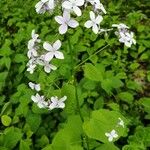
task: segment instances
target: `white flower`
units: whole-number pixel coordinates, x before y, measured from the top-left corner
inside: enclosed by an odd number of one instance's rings
[[[29,40],[28,43],[28,50],[29,50],[27,54],[28,58],[39,56],[38,55],[37,51],[38,47],[36,44],[42,42],[40,41],[42,40],[38,39],[39,35],[35,33],[35,30],[32,30],[31,37],[33,38]]]
[[[51,110],[55,108],[64,108],[65,107],[65,103],[63,102],[68,98],[65,96],[60,99],[59,100],[57,96],[54,97],[51,97],[51,98],[48,103],[49,103],[48,108]]]
[[[99,0],[97,0],[98,2],[94,5],[96,6],[94,6],[96,11],[99,10],[101,10],[105,15],[107,13],[102,3],[99,2]]]
[[[34,96],[31,96],[32,102],[33,100],[36,104],[37,102],[38,107],[41,108],[46,108],[48,103],[46,102],[44,96],[40,96],[38,93]]]
[[[129,30],[129,27],[122,23],[118,24],[113,24],[112,27],[117,27],[118,31],[114,33],[119,37],[119,40],[120,42],[125,44],[125,46],[130,47],[131,47],[132,44],[136,44],[136,41],[135,41],[133,32],[129,32],[128,28]]]
[[[29,74],[33,74],[34,71],[36,67],[37,63],[36,62],[36,58],[33,57],[28,61],[27,66],[27,71],[31,73]]]
[[[111,142],[113,141],[113,139],[118,137],[118,136],[117,132],[113,129],[110,133],[105,133],[105,137],[106,135],[108,137],[108,141]]]
[[[122,126],[124,129],[125,126],[124,121],[120,118],[118,118],[119,122],[118,122],[117,126]]]
[[[34,70],[35,72],[36,65],[34,63],[32,66],[32,64],[28,66],[27,71],[31,73],[29,74],[33,74]]]
[[[57,68],[57,67],[49,63],[50,62],[45,60],[45,56],[43,55],[42,54],[40,58],[38,58],[37,63],[40,65],[44,66],[44,70],[46,73],[50,73],[52,69],[53,70],[56,70]]]
[[[41,84],[37,84],[30,82],[28,84],[31,89],[33,90],[40,91],[41,90],[40,85]]]
[[[128,29],[130,28],[126,25],[122,23],[118,24],[112,24],[112,27],[117,27],[119,29]]]
[[[99,25],[100,23],[103,19],[104,18],[100,15],[99,14],[96,18],[95,15],[96,14],[92,11],[90,11],[90,19],[92,20],[87,20],[89,21],[85,22],[84,26],[87,28],[91,28],[91,26],[93,31],[96,35],[97,34],[100,28]]]
[[[132,37],[134,36],[133,32],[129,33],[130,32],[122,33],[124,32],[120,32],[120,36],[119,40],[120,42],[125,44],[127,47],[131,47],[132,44],[136,44],[136,42],[134,38]]]
[[[50,61],[54,56],[59,59],[64,59],[64,56],[62,52],[58,51],[60,49],[61,45],[61,42],[62,41],[58,40],[52,45],[47,42],[44,42],[43,47],[44,49],[48,51],[45,55],[45,59],[46,61]]]
[[[105,15],[107,13],[102,3],[100,3],[100,0],[87,0],[87,2],[88,2],[92,5],[94,6],[94,10],[96,11],[101,10]]]
[[[47,11],[53,10],[55,6],[54,0],[41,0],[35,5],[36,11],[38,14],[42,14],[46,12]]]
[[[59,31],[60,34],[65,34],[67,32],[68,28],[68,26],[72,28],[76,28],[79,24],[78,22],[70,17],[70,13],[68,11],[64,11],[63,14],[63,16],[56,16],[55,18],[56,22],[58,22],[60,24]]]
[[[81,10],[80,10],[79,6],[83,6],[84,4],[84,0],[66,0],[68,1],[64,1],[62,4],[62,7],[69,10],[73,11],[77,16],[81,16],[82,14]]]

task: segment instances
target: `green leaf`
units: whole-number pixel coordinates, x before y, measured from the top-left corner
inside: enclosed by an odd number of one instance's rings
[[[150,113],[150,98],[148,97],[143,97],[145,98],[141,98],[139,101],[139,104],[143,106],[144,107],[144,111],[148,113]]]
[[[0,50],[0,56],[8,56],[12,54],[12,50],[10,49],[11,41],[7,39],[6,38],[5,42]]]
[[[118,134],[118,138],[116,138],[112,141],[116,141],[120,136],[124,136],[125,134],[126,128],[120,125],[118,125],[119,119],[120,117],[125,123],[126,125],[126,120],[119,112],[115,111],[110,111],[105,109],[101,109],[92,112],[92,115],[89,121],[84,122],[83,127],[83,128],[85,132],[89,137],[100,141],[104,143],[108,143],[109,142],[107,136],[106,138],[105,133],[109,133],[114,129]]]
[[[111,143],[106,143],[108,144],[103,144],[99,147],[94,150],[119,150],[119,148],[115,146],[115,145]]]
[[[64,110],[65,113],[69,115],[75,114],[77,107],[76,109],[77,106],[75,92],[75,87],[74,86],[70,84],[67,84],[63,86],[61,92],[62,96],[66,95],[67,97],[66,103],[65,101],[66,106]]]
[[[85,77],[91,80],[96,81],[102,81],[103,77],[101,70],[96,66],[93,65],[89,63],[88,63],[84,65],[84,73]]]
[[[121,100],[126,102],[130,104],[132,104],[132,103],[134,99],[133,95],[131,93],[127,92],[122,92],[118,94],[118,96]]]
[[[4,126],[9,126],[10,125],[12,120],[9,116],[5,115],[4,114],[1,118],[1,121]]]
[[[83,135],[82,126],[82,122],[79,116],[70,116],[67,123],[65,124],[64,128],[57,133],[54,138],[52,142],[52,149],[55,150],[82,150],[84,149],[80,146],[82,142],[81,137],[82,133]],[[44,150],[46,150],[45,148]]]
[[[30,127],[33,132],[36,132],[39,127],[41,123],[41,116],[37,114],[34,114],[30,113],[32,114],[28,114],[26,120]]]
[[[19,150],[30,150],[30,143],[29,143],[26,141],[22,140],[20,141]]]
[[[19,141],[20,140],[21,140],[22,135],[21,130],[17,128],[11,127],[12,128],[7,128],[4,133],[3,140],[3,145],[8,148],[11,149],[13,149]]]
[[[5,103],[1,111],[1,114],[0,115],[2,115],[6,113],[7,113],[7,110],[8,112],[11,107],[11,103],[10,102],[6,102],[8,103]]]

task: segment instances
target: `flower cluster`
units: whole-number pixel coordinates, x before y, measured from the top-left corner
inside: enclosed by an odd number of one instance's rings
[[[125,46],[130,47],[131,47],[132,44],[136,44],[136,41],[135,41],[133,32],[131,32],[127,29],[129,29],[129,27],[122,23],[118,24],[113,24],[112,27],[118,27],[116,28],[119,30],[114,33],[119,37],[119,40],[120,42],[125,44]]]
[[[54,0],[41,0],[35,5],[36,11],[38,14],[42,14],[46,12],[47,11],[51,11],[49,12],[53,11],[53,10],[55,6],[55,4]]]
[[[106,11],[103,5],[100,1],[101,0],[64,0],[61,5],[63,11],[63,15],[61,16],[55,16],[55,20],[59,25],[60,23],[59,32],[60,34],[64,34],[67,32],[68,28],[68,27],[75,28],[79,26],[79,23],[74,19],[71,16],[72,13],[76,15],[77,16],[81,16],[82,14],[81,8],[82,6],[86,6],[89,4],[93,6],[93,11],[90,12],[90,20],[89,20],[85,23],[85,27],[88,28],[92,28],[93,31],[96,35],[100,29],[100,24],[103,19],[103,17],[99,14],[103,13],[106,14]],[[52,0],[41,0],[35,5],[36,11],[37,13],[42,14],[46,12],[47,11],[52,11],[56,5],[56,1]],[[96,14],[98,14],[97,17],[96,16],[95,18]]]
[[[107,132],[106,131],[105,136],[108,137],[108,141],[111,142],[116,138],[118,138],[118,134],[116,130],[112,129],[114,130],[109,131],[111,132]],[[116,126],[116,127],[120,127],[119,126],[124,128],[125,126],[125,125],[124,121],[120,118],[117,119],[119,120]]]
[[[32,95],[31,97],[32,101],[36,103],[39,108],[47,108],[48,110],[52,110],[56,108],[63,108],[65,107],[65,103],[64,103],[67,98],[66,96],[63,97],[59,99],[57,96],[51,97],[50,99],[46,100],[46,99],[42,94],[42,96],[37,93],[35,94],[37,95]],[[37,84],[30,82],[28,84],[31,89],[39,92],[41,89],[40,84]]]
[[[113,139],[118,137],[118,133],[113,129],[111,132],[105,133],[106,134],[104,135],[108,137],[108,141],[111,142],[113,141]]]
[[[59,99],[58,98],[57,96],[53,97],[52,97],[46,101],[44,96],[42,95],[41,97],[38,93],[34,96],[35,95],[31,96],[32,101],[36,103],[39,108],[47,108],[48,110],[52,110],[56,108],[61,108],[62,110],[65,106],[65,103],[64,103],[67,98],[66,96],[63,97]]]
[[[29,59],[28,63],[27,64],[27,71],[31,73],[32,75],[37,65],[40,65],[44,67],[44,71],[47,73],[50,73],[52,69],[53,70],[55,70],[58,68],[50,63],[51,61],[54,57],[58,59],[64,59],[64,57],[63,53],[59,51],[59,50],[61,46],[61,42],[62,41],[58,40],[57,41],[52,44],[54,45],[49,44],[48,42],[44,42],[43,44],[43,48],[47,51],[45,52],[40,55],[39,55],[38,51],[39,47],[37,44],[41,42],[41,40],[37,38],[40,36],[37,34],[35,34],[35,30],[33,30],[31,35],[32,37],[33,38],[29,40],[28,45],[28,51],[27,55]]]

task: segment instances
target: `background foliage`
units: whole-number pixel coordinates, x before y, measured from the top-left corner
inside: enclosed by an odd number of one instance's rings
[[[119,43],[115,35],[111,32],[106,35],[96,35],[89,30],[83,27],[84,22],[88,19],[88,10],[85,10],[82,18],[79,18],[81,26],[74,30],[70,29],[68,34],[64,36],[58,35],[58,25],[54,20],[54,16],[48,14],[40,15],[36,14],[34,7],[37,1],[25,0],[0,0],[0,11],[0,112],[1,121],[0,130],[0,150],[7,150],[16,149],[23,150],[37,149],[50,150],[81,150],[85,149],[96,150],[108,150],[112,149],[135,150],[146,150],[150,145],[150,52],[149,50],[150,46],[149,21],[148,17],[150,4],[148,0],[141,1],[141,0],[132,1],[126,0],[112,0],[102,1],[107,11],[107,15],[105,15],[101,26],[105,28],[110,28],[113,23],[126,23],[136,35],[137,44],[128,49]],[[30,75],[26,70],[27,56],[27,45],[32,29],[35,29],[40,34],[40,38],[45,41],[54,41],[58,38],[63,41],[62,50],[65,56],[65,60],[55,60],[54,63],[60,68],[48,75],[42,71],[42,68],[38,68],[34,74]],[[63,110],[55,110],[51,112],[39,108],[31,101],[31,97],[34,93],[28,86],[29,81],[40,83],[43,90],[43,94],[48,97],[56,95],[67,95],[66,108]],[[127,128],[123,130],[118,128],[119,138],[113,143],[109,143],[104,135],[107,130],[114,128],[114,121],[120,116],[126,121]],[[93,56],[93,54],[102,48],[104,49],[99,53]],[[59,14],[56,10],[55,14]]]

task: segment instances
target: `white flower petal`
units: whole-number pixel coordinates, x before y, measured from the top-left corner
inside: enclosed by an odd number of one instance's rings
[[[61,16],[56,16],[55,19],[55,21],[59,23],[60,24],[64,24],[64,22],[65,22],[63,17]]]
[[[72,3],[69,2],[69,1],[65,1],[62,3],[62,7],[66,9],[71,9],[72,7]]]
[[[98,25],[103,19],[103,17],[99,15],[95,18],[97,19],[95,21]]]
[[[99,29],[97,25],[95,23],[92,28],[93,32],[96,34],[97,34]]]
[[[50,67],[52,70],[56,70],[57,68],[57,67],[51,64],[50,63]]]
[[[76,4],[77,6],[81,6],[84,5],[84,0],[76,0]]]
[[[67,98],[67,96],[65,96],[63,97],[58,101],[64,102]]]
[[[73,28],[75,28],[80,25],[79,24],[76,20],[71,19],[68,23],[68,27],[69,26]]]
[[[67,22],[70,20],[70,12],[66,10],[65,9],[63,13],[63,17],[66,23]]]
[[[58,107],[60,108],[64,108],[65,106],[65,104],[63,103],[59,103]]]
[[[81,16],[82,14],[82,13],[79,7],[75,6],[73,8],[74,13],[78,16]]]
[[[69,27],[65,24],[62,24],[59,28],[59,33],[61,34],[65,34],[67,32],[68,28]]]
[[[50,66],[46,65],[45,67],[44,65],[44,70],[46,73],[50,73],[51,71],[51,70]]]
[[[56,51],[54,55],[55,55],[56,58],[60,59],[64,59],[64,56],[62,52]]]
[[[44,42],[43,47],[44,49],[48,51],[52,51],[53,49],[53,47],[51,46],[52,45],[47,42]]]
[[[36,97],[35,96],[31,96],[32,101],[36,103],[37,101]]]
[[[90,11],[90,18],[91,20],[95,20],[95,13],[92,11]]]
[[[47,52],[49,53],[45,54],[45,60],[48,61],[52,60],[53,56],[54,58],[54,53],[52,52]]]
[[[108,141],[111,142],[113,141],[113,137],[111,136],[109,136]]]
[[[53,44],[53,48],[56,50],[58,50],[61,46],[61,42],[62,41],[58,40]]]
[[[48,3],[49,10],[50,9],[54,9],[55,5],[54,0],[49,0]]]
[[[91,28],[93,26],[93,22],[90,20],[89,20],[85,22],[84,26],[87,28]]]
[[[35,84],[35,89],[36,91],[40,91],[41,90],[40,85],[41,84]]]

